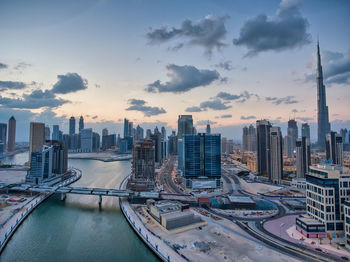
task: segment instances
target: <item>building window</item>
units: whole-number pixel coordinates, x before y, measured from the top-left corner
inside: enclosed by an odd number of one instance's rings
[[[334,223],[327,223],[327,231],[334,231]]]

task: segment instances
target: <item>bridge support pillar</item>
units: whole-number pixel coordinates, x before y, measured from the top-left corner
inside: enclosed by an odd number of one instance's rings
[[[66,194],[65,193],[61,193],[61,201],[65,200],[66,196]]]
[[[102,195],[99,195],[99,200],[98,203],[100,207],[102,204]]]

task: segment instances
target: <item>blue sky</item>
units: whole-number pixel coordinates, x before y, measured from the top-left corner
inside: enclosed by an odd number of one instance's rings
[[[349,107],[350,91],[350,36],[348,29],[350,22],[350,3],[346,1],[241,1],[0,1],[0,48],[1,52],[0,61],[0,122],[6,122],[12,113],[18,121],[18,141],[27,141],[29,121],[44,121],[50,125],[59,123],[66,132],[70,115],[85,117],[87,124],[99,131],[106,126],[112,132],[121,132],[121,120],[125,117],[146,127],[167,125],[169,131],[175,127],[178,114],[192,114],[199,130],[203,129],[202,120],[211,120],[213,131],[222,132],[224,136],[237,139],[241,138],[241,127],[246,124],[254,123],[256,119],[267,118],[284,129],[289,118],[296,117],[299,122],[308,121],[314,126],[316,111],[316,83],[314,79],[314,64],[317,34],[320,40],[327,92],[327,100],[333,129],[337,131],[341,127],[350,127]],[[313,137],[317,131],[312,128]]]

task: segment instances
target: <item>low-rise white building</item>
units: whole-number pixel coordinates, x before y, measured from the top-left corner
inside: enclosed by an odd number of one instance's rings
[[[316,166],[310,166],[309,172],[306,176],[306,200],[307,214],[311,217],[321,222],[325,225],[326,233],[332,234],[334,238],[338,232],[342,237],[344,234],[344,205],[345,201],[350,200],[350,172],[349,168],[333,165],[318,165]]]
[[[306,189],[306,179],[304,178],[293,178],[291,184],[289,184],[293,187],[304,190]]]

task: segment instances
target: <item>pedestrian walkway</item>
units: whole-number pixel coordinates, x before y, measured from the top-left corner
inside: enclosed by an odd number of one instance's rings
[[[175,262],[182,261],[180,262],[186,261],[190,261],[182,255],[178,253],[168,245],[165,241],[161,239],[157,236],[144,225],[142,221],[135,212],[126,198],[120,198],[120,206],[124,215],[128,221],[135,231],[150,248],[164,261]],[[120,189],[124,189],[128,180],[126,178],[122,183]]]
[[[53,193],[43,193],[38,195],[26,204],[17,212],[10,217],[3,226],[0,230],[0,253],[1,253],[6,244],[14,233],[15,231],[29,214],[41,203]],[[70,184],[74,182],[80,178],[82,174],[80,170],[72,169],[74,176],[69,179],[64,181],[59,184],[61,186],[65,186]]]

